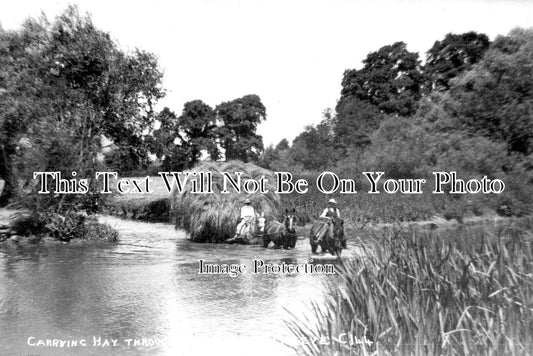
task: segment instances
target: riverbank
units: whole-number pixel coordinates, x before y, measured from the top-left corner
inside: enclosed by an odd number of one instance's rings
[[[438,195],[427,192],[417,195],[367,194],[365,189],[361,188],[359,193],[355,195],[334,195],[346,223],[358,226],[373,224],[424,222],[441,224],[443,220],[460,223],[477,219],[492,218],[496,216],[506,217],[531,215],[532,211],[527,203],[514,200],[505,194],[497,195],[480,195],[462,196],[447,194]],[[171,222],[170,209],[171,196],[160,176],[151,177],[150,193],[120,194],[116,191],[106,197],[101,212],[116,216],[149,222]],[[297,217],[301,224],[307,224],[317,219],[323,209],[328,198],[333,196],[327,196],[317,191],[316,187],[310,186],[307,194],[298,194],[294,193],[280,195],[282,210],[295,208]],[[312,181],[312,176],[308,176],[307,180]],[[128,177],[132,179],[142,179],[134,177]]]
[[[15,220],[16,216],[21,211],[10,209],[0,208],[0,243],[3,243],[9,240],[14,243],[18,242],[21,238],[12,230],[11,225],[14,220]]]
[[[69,243],[76,244],[85,243],[118,242],[118,233],[108,225],[104,223],[100,223],[96,217],[92,216],[86,216],[80,213],[72,213],[64,215],[59,214],[28,212],[30,211],[20,210],[0,208],[0,246],[16,246],[41,243],[44,244],[54,244]]]
[[[28,235],[30,236],[19,235],[12,227],[13,222],[22,214],[24,214],[24,211],[11,209],[0,208],[0,247],[11,248],[15,248],[20,246],[24,246],[37,244],[50,245],[56,245],[61,244],[61,241],[45,235]]]
[[[488,197],[473,197],[473,199],[446,195],[423,194],[418,196],[392,195],[368,195],[361,188],[361,193],[353,196],[342,196],[337,198],[342,215],[345,221],[346,234],[353,239],[365,236],[365,230],[383,228],[393,226],[414,227],[425,230],[442,229],[449,229],[503,219],[512,219],[511,211],[505,206],[490,202]],[[174,223],[174,219],[171,215],[171,195],[160,177],[151,177],[150,193],[140,193],[120,194],[114,190],[112,194],[104,196],[99,212],[127,219],[148,222]],[[313,223],[323,208],[326,195],[317,193],[315,189],[311,189],[307,194],[294,194],[282,195],[280,212],[286,208],[290,209],[295,208],[298,221],[298,234],[301,239],[306,238]],[[501,199],[495,195],[494,200]],[[142,179],[140,178],[130,177],[130,179]],[[495,211],[494,206],[500,207]],[[261,207],[255,207],[260,211]]]
[[[128,219],[149,222],[170,222],[170,199],[171,195],[159,177],[151,177],[151,193],[120,194],[116,190],[109,196],[105,197],[101,211],[102,214],[107,214]],[[111,179],[112,187],[116,186],[116,179]],[[131,179],[141,179],[137,177],[128,177]]]
[[[363,229],[376,229],[393,226],[414,227],[425,230],[442,229],[453,229],[458,227],[512,219],[505,211],[497,211],[486,207],[482,208],[471,201],[465,201],[464,206],[460,206],[460,202],[455,202],[453,208],[440,196],[427,195],[420,197],[413,197],[369,196],[363,194],[352,197],[353,203],[347,203],[340,206],[345,223],[346,232],[351,236],[357,236]],[[107,198],[102,209],[102,213],[128,219],[149,222],[160,222],[173,223],[170,214],[170,195],[162,181],[156,177],[152,177],[151,193],[145,194],[120,194],[115,192]],[[321,201],[325,197],[310,193],[310,196],[303,195],[295,197],[291,195],[282,195],[282,207],[295,207],[299,222],[298,235],[307,237],[313,221],[317,218],[321,210]],[[433,206],[441,204],[442,210],[439,214]],[[424,210],[425,214],[412,212]],[[359,205],[357,209],[353,207],[355,203]],[[433,203],[427,199],[434,198]],[[449,213],[454,209],[455,213]]]

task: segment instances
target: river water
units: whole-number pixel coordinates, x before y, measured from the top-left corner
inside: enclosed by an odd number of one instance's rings
[[[199,259],[209,263],[246,264],[251,271],[252,259],[260,259],[272,263],[304,263],[314,257],[314,263],[339,263],[331,256],[311,256],[308,240],[299,240],[294,250],[279,250],[254,246],[191,243],[183,231],[177,231],[170,225],[129,221],[111,217],[101,217],[102,221],[116,228],[120,234],[120,243],[105,245],[40,245],[0,249],[0,355],[290,355],[296,353],[288,345],[297,346],[299,342],[290,332],[284,321],[292,319],[287,309],[300,318],[311,318],[310,301],[320,301],[325,291],[325,281],[334,283],[339,276],[322,274],[266,274],[244,273],[236,277],[198,274]],[[349,245],[350,249],[343,252],[343,258],[355,253],[355,247]],[[46,342],[53,343],[56,338],[56,345],[46,346]]]

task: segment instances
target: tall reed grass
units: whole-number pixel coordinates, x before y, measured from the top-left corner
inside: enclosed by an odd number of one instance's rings
[[[505,224],[486,224],[475,227],[462,227],[452,230],[429,232],[414,228],[408,230],[392,228],[374,231],[368,241],[362,244],[366,253],[365,257],[342,261],[338,272],[340,279],[330,283],[325,305],[313,304],[314,323],[294,317],[287,323],[290,329],[302,342],[296,350],[304,355],[533,355],[533,218],[524,218],[520,220],[510,220]],[[359,344],[348,342],[347,334],[362,340],[367,339],[373,343]]]

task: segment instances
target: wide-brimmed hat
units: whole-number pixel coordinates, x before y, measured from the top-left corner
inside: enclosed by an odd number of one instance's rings
[[[328,202],[328,203],[337,204],[336,200],[334,199],[330,199]]]
[[[251,204],[251,200],[247,198],[246,200],[245,198],[244,204]]]

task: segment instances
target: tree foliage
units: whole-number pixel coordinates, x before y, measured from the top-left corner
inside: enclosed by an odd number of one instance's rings
[[[191,102],[186,103],[178,122],[181,134],[180,136],[182,143],[187,149],[187,155],[189,156],[190,164],[193,165],[200,160],[203,151],[209,152],[210,157],[215,160],[219,158],[220,152],[217,145],[216,128],[217,129],[215,112],[211,107],[200,100],[196,100]]]
[[[363,171],[384,171],[389,178],[431,178],[434,171],[456,171],[460,176],[476,178],[486,176],[503,180],[509,188],[491,202],[493,208],[523,214],[533,211],[529,192],[533,179],[533,84],[533,30],[515,29],[506,36],[499,36],[491,43],[486,35],[473,32],[461,34],[448,34],[442,41],[437,41],[429,51],[425,67],[421,68],[417,55],[407,52],[403,43],[396,43],[369,54],[363,62],[363,68],[345,71],[341,94],[334,113],[327,112],[326,120],[318,126],[309,126],[294,139],[288,153],[286,162],[295,169],[318,171],[332,169],[346,176],[357,176]],[[276,157],[280,156],[272,146],[267,154]],[[485,199],[480,195],[471,199]]]
[[[488,37],[484,34],[480,34],[475,32],[468,32],[461,34],[448,33],[442,41],[436,41],[432,47],[427,53],[426,62],[424,69],[428,77],[429,82],[428,87],[431,89],[448,90],[450,85],[450,80],[471,67],[474,64],[480,61],[490,44]]]
[[[160,123],[160,127],[153,132],[150,144],[151,150],[158,158],[162,159],[162,167],[166,170],[177,170],[191,168],[203,159],[219,160],[224,154],[226,160],[237,159],[244,161],[257,161],[263,150],[263,144],[262,137],[256,133],[257,125],[265,120],[266,110],[257,95],[248,95],[231,101],[222,103],[214,109],[200,100],[191,101],[184,104],[182,113],[178,118],[169,108],[164,108],[158,115],[157,119]]]
[[[336,109],[336,118],[334,124],[334,138],[335,146],[344,152],[350,148],[363,149],[371,143],[370,136],[379,126],[384,116],[375,105],[366,102],[354,97],[344,97],[338,103]]]
[[[266,120],[266,109],[257,95],[247,95],[241,98],[219,104],[215,109],[217,118],[220,124],[217,133],[220,144],[224,151],[226,160],[238,159],[245,162],[257,160],[264,147],[261,136],[256,133],[257,127],[262,121]]]
[[[204,152],[210,153],[211,158],[216,159],[220,156],[220,152],[216,142],[216,129],[217,131],[216,119],[214,111],[211,107],[200,100],[194,100],[184,104],[182,114],[178,117],[169,108],[165,108],[158,114],[157,119],[160,123],[160,127],[153,132],[153,140],[150,145],[152,152],[160,159],[162,159],[162,168],[165,170],[178,170],[190,168],[200,161]]]
[[[334,119],[326,110],[324,118],[321,123],[315,126],[311,125],[306,127],[304,131],[294,139],[289,156],[290,161],[296,166],[300,166],[305,170],[320,170],[326,168],[336,154],[334,146]]]
[[[7,194],[2,197],[3,203],[13,193],[20,179],[24,181],[31,179],[31,171],[70,171],[74,169],[85,176],[94,171],[98,155],[101,151],[101,140],[104,136],[112,139],[118,147],[134,147],[135,155],[143,159],[147,153],[143,136],[153,123],[153,104],[165,94],[160,85],[162,75],[153,54],[138,50],[128,54],[120,50],[108,34],[96,28],[88,15],[80,15],[76,7],[70,6],[52,22],[43,17],[36,19],[28,19],[19,30],[0,33],[0,176],[6,180]]]
[[[490,139],[507,143],[507,150],[527,155],[532,152],[533,123],[533,88],[532,84],[533,70],[533,30],[514,30],[507,36],[497,38],[493,47],[488,50],[482,60],[470,70],[453,81],[449,93],[449,99],[446,104],[452,114],[458,117],[464,128],[472,135],[482,135]]]
[[[421,96],[425,79],[422,71],[418,54],[408,51],[404,42],[397,42],[383,47],[377,51],[369,53],[363,63],[363,68],[358,70],[354,69],[345,71],[342,82],[341,101],[349,97],[354,97],[360,100],[373,104],[382,112],[388,114],[396,114],[402,116],[409,116],[416,111],[417,103]]]

